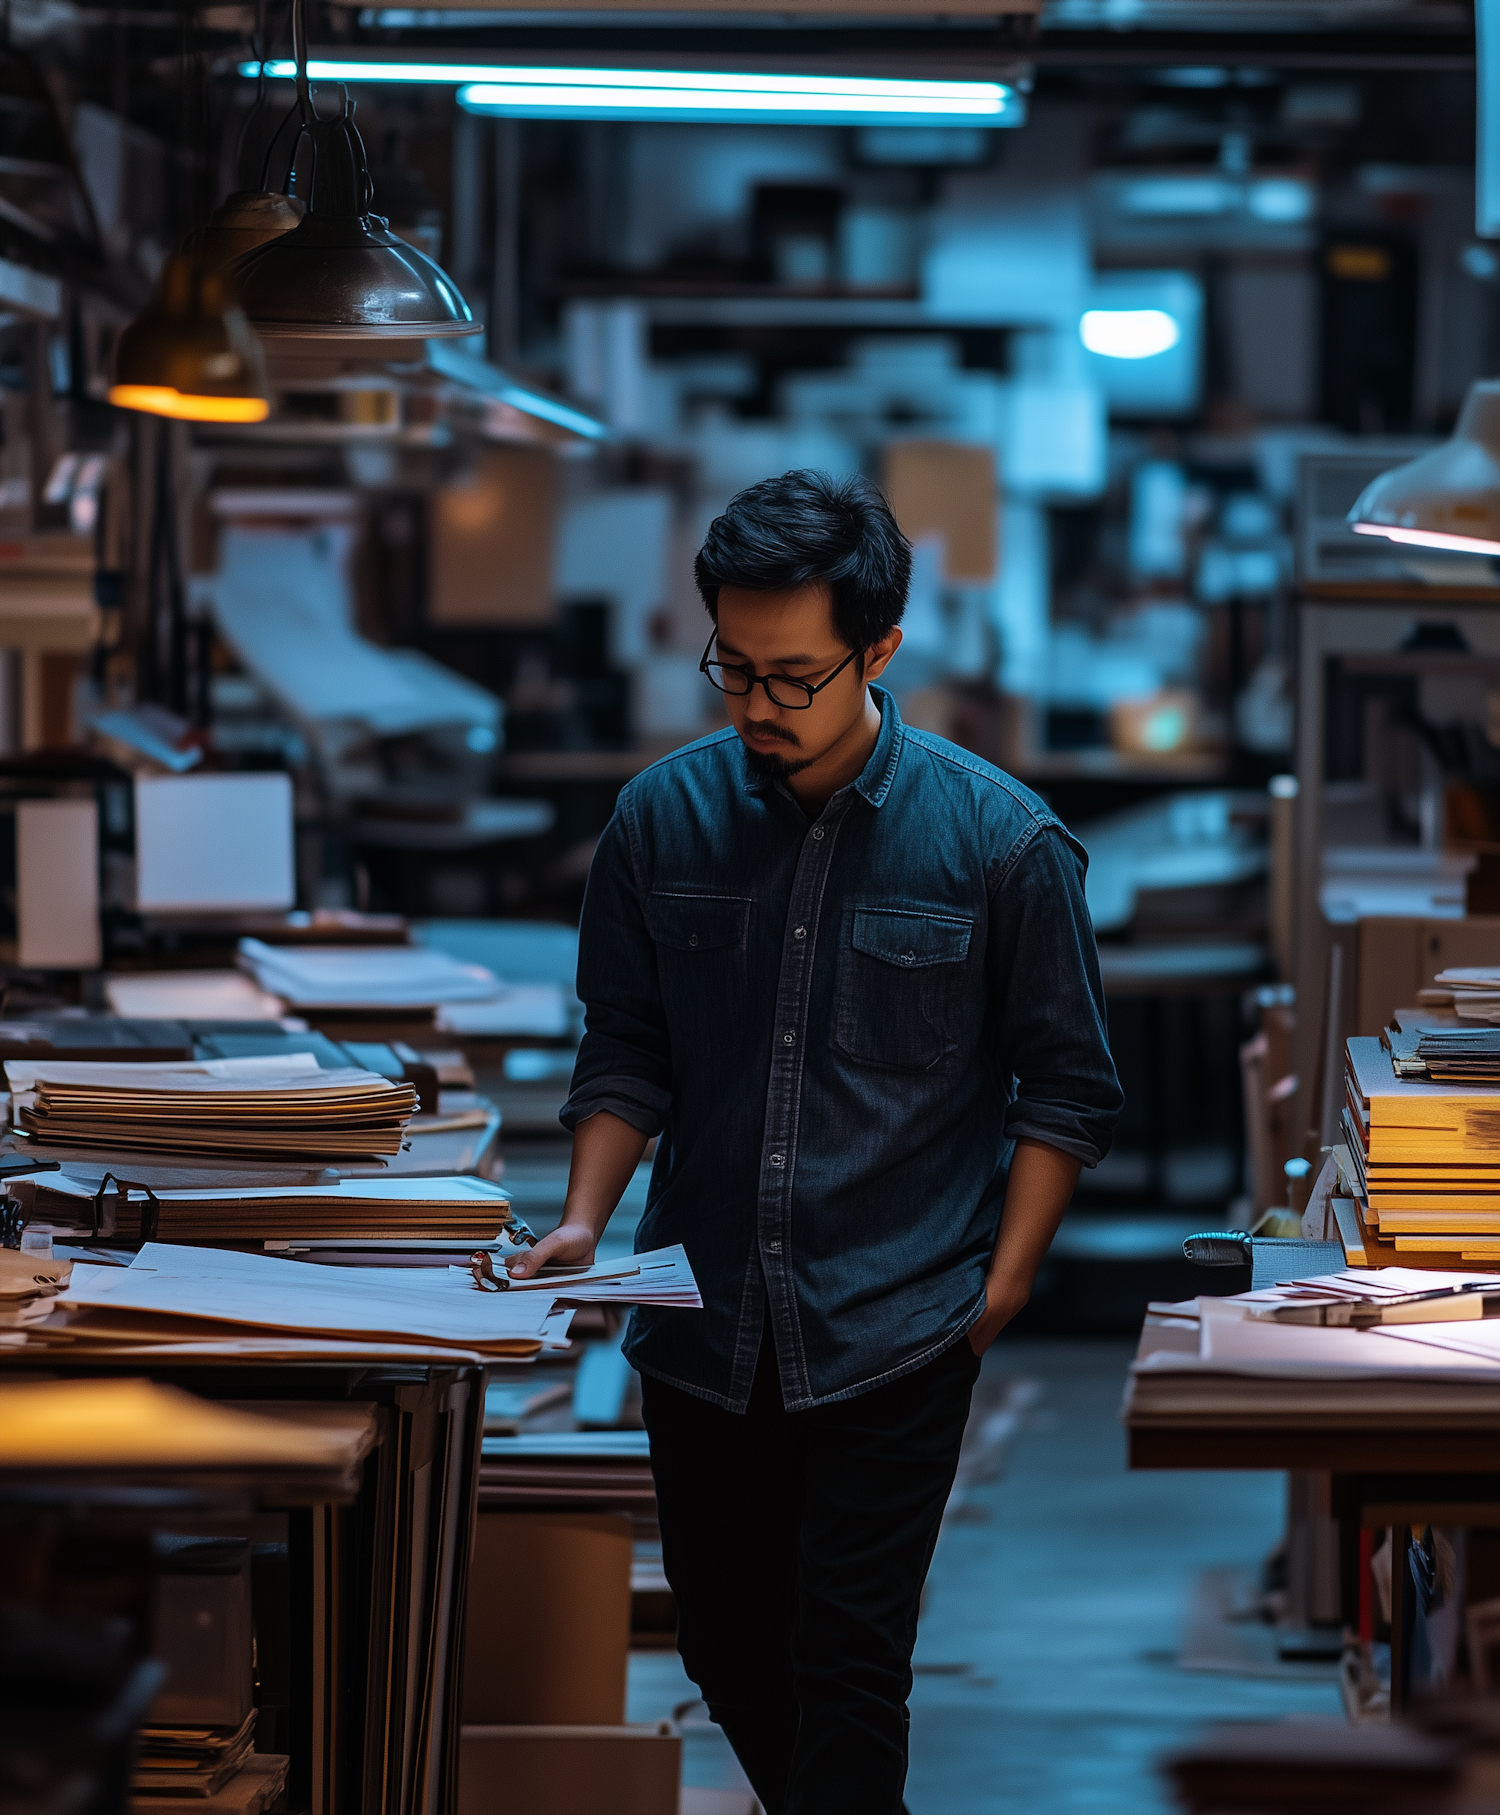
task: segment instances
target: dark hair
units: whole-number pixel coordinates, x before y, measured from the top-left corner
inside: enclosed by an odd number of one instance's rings
[[[866,650],[899,622],[905,609],[911,566],[910,546],[879,489],[862,476],[795,470],[745,488],[712,523],[694,565],[695,579],[706,608],[716,621],[719,590],[726,585],[764,591],[783,590],[818,580],[829,584],[834,624],[841,639],[851,649]]]

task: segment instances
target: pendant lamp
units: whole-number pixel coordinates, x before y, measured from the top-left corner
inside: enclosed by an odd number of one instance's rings
[[[259,246],[295,228],[303,217],[304,207],[300,200],[280,193],[250,190],[230,193],[213,213],[196,242],[196,248],[209,268],[218,269]]]
[[[177,252],[167,259],[155,299],[123,330],[116,349],[114,380],[107,397],[116,406],[186,421],[255,424],[269,415],[268,387],[262,358],[241,311],[231,299],[223,277],[196,252]]]
[[[229,272],[247,316],[260,335],[318,339],[423,339],[480,333],[462,293],[437,264],[391,231],[385,218],[370,212],[372,188],[364,146],[353,121],[354,107],[340,88],[340,111],[332,118],[320,117],[308,99],[303,128],[313,142],[313,177],[307,212],[298,225],[237,259]],[[299,42],[299,93],[304,89],[305,49]]]
[[[1481,380],[1470,386],[1451,439],[1424,455],[1378,476],[1362,493],[1346,519],[1354,531],[1414,546],[1500,556],[1500,380]]]

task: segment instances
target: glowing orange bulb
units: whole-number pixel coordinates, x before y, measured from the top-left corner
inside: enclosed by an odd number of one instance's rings
[[[246,424],[260,422],[268,418],[270,406],[265,398],[253,396],[232,397],[185,393],[171,387],[118,383],[110,388],[107,400],[116,406],[185,421]]]

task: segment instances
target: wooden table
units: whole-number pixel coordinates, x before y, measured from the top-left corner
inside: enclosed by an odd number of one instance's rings
[[[374,1438],[354,1500],[293,1503],[270,1510],[286,1564],[256,1585],[259,1676],[287,1694],[286,1747],[292,1758],[287,1804],[295,1815],[442,1815],[456,1806],[464,1602],[477,1496],[486,1369],[412,1349],[375,1363],[167,1362],[80,1343],[66,1349],[0,1349],[0,1379],[149,1377],[203,1397],[273,1413],[278,1406],[367,1406],[373,1412]],[[280,1552],[263,1510],[246,1514],[245,1531],[261,1549]],[[173,1531],[195,1529],[192,1510],[167,1507],[160,1527]]]
[[[1236,1424],[1128,1425],[1129,1466],[1133,1469],[1319,1470],[1332,1474],[1331,1508],[1340,1532],[1340,1597],[1345,1625],[1357,1626],[1360,1601],[1361,1531],[1392,1529],[1392,1560],[1406,1557],[1414,1524],[1476,1529],[1500,1527],[1500,1423],[1449,1428],[1327,1424],[1288,1426]],[[1391,1707],[1398,1711],[1407,1701],[1409,1656],[1402,1595],[1394,1588],[1404,1577],[1393,1567]]]

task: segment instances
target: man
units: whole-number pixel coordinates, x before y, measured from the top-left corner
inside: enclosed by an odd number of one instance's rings
[[[711,525],[695,574],[714,627],[702,669],[723,695],[733,726],[670,755],[624,789],[591,868],[580,934],[579,987],[588,1022],[563,1120],[576,1136],[564,1219],[512,1272],[589,1258],[650,1137],[658,1143],[638,1247],[686,1246],[705,1310],[636,1309],[626,1352],[642,1375],[666,1571],[677,1601],[682,1659],[770,1815],[895,1815],[903,1806],[910,1662],[921,1590],[953,1477],[980,1355],[1025,1302],[1080,1170],[1103,1157],[1121,1098],[1107,1046],[1096,953],[1082,888],[1083,854],[1037,797],[966,751],[903,725],[890,694],[872,687],[899,646],[910,551],[881,495],[865,481],[797,471],[744,490]]]

